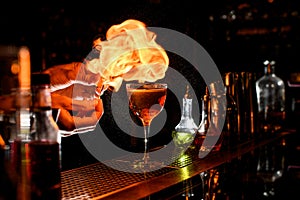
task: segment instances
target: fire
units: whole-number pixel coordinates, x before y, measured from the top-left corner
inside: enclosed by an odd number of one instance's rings
[[[153,82],[164,77],[169,63],[168,57],[164,49],[155,42],[156,34],[148,30],[143,22],[133,19],[129,19],[120,24],[111,26],[108,30],[106,35],[107,41],[102,41],[98,40],[98,43],[101,47],[101,52],[98,59],[94,59],[88,63],[88,68],[91,72],[100,74],[103,79],[103,84],[113,86],[114,90],[117,92],[123,80],[128,81],[136,80],[140,82]]]
[[[156,34],[148,30],[145,24],[137,20],[129,19],[118,25],[113,25],[108,29],[105,41],[98,40],[94,41],[94,47],[101,51],[99,56],[91,60],[86,59],[85,63],[75,62],[54,66],[44,71],[45,73],[49,73],[51,78],[51,87],[52,107],[60,110],[58,124],[61,130],[74,131],[75,133],[88,131],[94,129],[96,124],[103,114],[103,103],[100,97],[106,89],[110,86],[116,91],[118,91],[123,81],[129,81],[136,80],[140,82],[153,82],[159,79],[164,78],[169,62],[168,56],[163,48],[155,42]],[[65,136],[72,134],[68,132]]]

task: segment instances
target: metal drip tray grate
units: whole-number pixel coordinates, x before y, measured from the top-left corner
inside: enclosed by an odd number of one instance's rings
[[[94,164],[62,172],[61,174],[62,188],[62,199],[66,200],[75,199],[89,199],[102,196],[102,195],[117,191],[136,183],[144,181],[153,177],[156,177],[169,172],[176,169],[167,167],[155,171],[144,173],[133,173],[122,171],[116,170],[104,164],[99,162],[99,163]],[[124,167],[128,167],[128,164],[118,161],[110,161],[110,166],[114,164],[118,165],[118,169],[124,165]]]

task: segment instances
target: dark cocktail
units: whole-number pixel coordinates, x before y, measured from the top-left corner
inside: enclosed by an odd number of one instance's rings
[[[147,83],[143,84],[137,83],[126,83],[127,94],[129,99],[129,108],[134,115],[141,119],[144,129],[144,136],[145,148],[143,160],[137,165],[145,169],[149,169],[157,166],[158,163],[154,161],[150,161],[149,158],[148,141],[151,121],[161,112],[164,106],[166,98],[167,92],[167,84],[159,83]]]

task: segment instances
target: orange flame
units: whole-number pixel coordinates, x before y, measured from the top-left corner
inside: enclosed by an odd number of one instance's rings
[[[99,59],[94,59],[88,63],[88,68],[91,72],[100,74],[103,79],[103,83],[107,85],[113,86],[115,91],[117,92],[123,80],[128,81],[136,80],[140,82],[152,82],[164,78],[169,62],[168,56],[163,48],[155,42],[156,34],[148,30],[143,22],[133,19],[129,19],[120,24],[111,26],[106,34],[107,40],[105,41],[97,41],[101,47],[101,51]]]

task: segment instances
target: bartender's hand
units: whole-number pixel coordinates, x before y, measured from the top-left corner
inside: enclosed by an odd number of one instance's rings
[[[103,83],[99,74],[95,74],[89,71],[84,63],[77,62],[53,66],[43,72],[50,74],[51,86],[52,108],[55,109],[60,109],[60,113],[58,117],[58,125],[61,130],[71,131],[76,130],[83,130],[95,127],[103,114],[103,105],[100,97],[105,88],[103,87]]]

